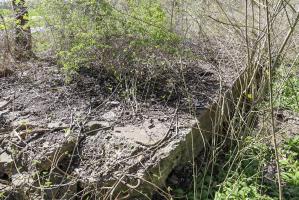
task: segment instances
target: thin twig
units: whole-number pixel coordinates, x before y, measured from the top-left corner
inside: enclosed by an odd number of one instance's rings
[[[282,200],[283,198],[282,188],[281,177],[281,172],[279,162],[279,158],[277,144],[275,129],[274,113],[273,104],[273,95],[272,78],[273,80],[272,73],[272,62],[271,43],[270,23],[270,15],[269,11],[268,0],[266,0],[266,8],[267,28],[267,38],[268,42],[269,66],[269,85],[270,99],[271,119],[271,128],[272,136],[274,147],[275,155],[275,159],[277,171],[278,184],[279,194],[279,199]]]

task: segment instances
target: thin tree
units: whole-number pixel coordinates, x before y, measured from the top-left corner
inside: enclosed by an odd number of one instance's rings
[[[29,19],[28,8],[26,4],[25,0],[12,0],[13,9],[15,14],[16,25],[15,30],[15,58],[18,60],[26,60],[33,56],[32,47],[32,43],[31,32],[29,24],[28,25]]]

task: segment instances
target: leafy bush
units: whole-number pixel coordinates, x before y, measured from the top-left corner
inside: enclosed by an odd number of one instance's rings
[[[179,41],[179,37],[175,34],[168,30],[168,18],[159,1],[148,1],[144,0],[140,1],[130,0],[121,8],[117,8],[107,1],[92,1],[88,0],[72,1],[66,1],[62,2],[57,0],[53,1],[46,0],[40,7],[45,10],[42,11],[51,25],[55,26],[56,30],[56,35],[59,41],[58,54],[61,63],[68,74],[76,73],[82,67],[98,67],[107,68],[107,70],[115,69],[120,66],[125,67],[130,67],[135,60],[147,58],[148,52],[152,52],[156,50],[166,51],[168,52],[173,51],[175,44]],[[110,63],[111,58],[119,62]]]
[[[177,39],[177,36],[169,31],[167,29],[168,22],[166,14],[158,2],[140,1],[136,1],[132,0],[129,2],[130,12],[130,16],[127,22],[127,33],[131,35],[138,34],[139,42],[143,45],[156,45],[156,47],[161,47],[161,46],[169,44]]]

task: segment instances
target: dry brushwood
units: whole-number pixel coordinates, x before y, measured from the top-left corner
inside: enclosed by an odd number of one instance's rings
[[[13,71],[10,69],[5,67],[3,68],[4,69],[0,68],[0,78],[5,77],[6,77],[13,74]]]

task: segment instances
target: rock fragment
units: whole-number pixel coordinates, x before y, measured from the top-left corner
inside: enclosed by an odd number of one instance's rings
[[[0,101],[0,110],[4,110],[10,102],[8,101],[3,100],[5,101]]]
[[[18,173],[13,175],[12,176],[12,185],[16,188],[20,189],[21,188],[23,189],[24,186],[32,185],[34,182],[34,181],[30,174],[28,173]]]
[[[108,111],[110,112],[105,113],[102,117],[104,120],[109,121],[115,121],[117,117],[116,113],[112,111]]]
[[[110,126],[109,122],[103,121],[91,121],[86,124],[84,130],[85,128],[85,134],[88,135],[95,135],[98,131],[103,129],[110,128]]]
[[[43,155],[37,159],[34,163],[38,170],[42,171],[44,170],[48,170],[52,167],[53,163],[54,165],[56,164],[65,158],[68,154],[72,153],[76,145],[76,139],[74,138],[69,138],[63,142],[55,147],[56,146],[48,148],[48,151]],[[49,146],[49,144],[46,144],[45,147]]]
[[[105,104],[109,105],[111,107],[116,107],[120,105],[120,102],[118,101],[110,101]]]
[[[13,171],[13,161],[12,156],[7,153],[7,152],[0,148],[0,178],[8,178],[12,175]]]
[[[66,124],[62,122],[52,122],[50,123],[46,126],[50,129],[62,129],[70,127]]]

